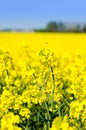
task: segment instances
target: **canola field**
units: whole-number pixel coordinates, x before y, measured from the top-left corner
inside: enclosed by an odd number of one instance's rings
[[[77,34],[69,33],[71,34],[64,33],[66,34],[60,33],[16,33],[0,33],[0,130],[86,130],[86,34]]]
[[[34,49],[34,50],[39,51],[40,51],[40,49],[45,47],[47,42],[48,44],[48,48],[53,49],[51,50],[56,51],[56,53],[64,54],[66,53],[70,53],[68,52],[73,53],[71,52],[76,53],[80,53],[84,51],[85,53],[86,47],[86,34],[79,34],[75,33],[77,34],[69,33],[70,34],[62,33],[41,33],[43,34],[37,33],[0,33],[0,49],[5,49],[3,50],[8,51],[14,54],[15,52],[18,56],[18,52],[20,51],[23,46],[27,45]]]

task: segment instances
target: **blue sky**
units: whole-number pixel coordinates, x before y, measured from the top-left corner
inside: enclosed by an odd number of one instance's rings
[[[48,22],[51,21],[56,21],[73,22],[81,22],[81,23],[86,21],[86,0],[0,0],[0,28],[30,28],[30,29],[34,28],[45,27]]]

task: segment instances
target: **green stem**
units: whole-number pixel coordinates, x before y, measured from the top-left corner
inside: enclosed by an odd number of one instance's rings
[[[50,128],[50,118],[49,109],[47,103],[45,101],[45,105],[47,110],[47,129],[45,130],[49,130]]]
[[[52,91],[52,99],[51,103],[52,113],[54,109],[54,104],[53,103],[54,99],[54,95],[55,83],[55,79],[53,71],[53,68],[51,66],[52,78],[53,82]]]

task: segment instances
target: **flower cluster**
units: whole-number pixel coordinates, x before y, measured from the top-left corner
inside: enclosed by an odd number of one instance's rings
[[[78,55],[58,56],[56,55],[48,49],[42,49],[39,53],[35,53],[27,48],[25,48],[22,52],[21,56],[17,59],[18,63],[11,57],[9,53],[1,51],[0,54],[0,130],[30,130],[28,129],[35,130],[85,130],[86,128],[86,55],[82,54]]]

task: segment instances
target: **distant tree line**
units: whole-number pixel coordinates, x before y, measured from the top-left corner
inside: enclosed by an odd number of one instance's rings
[[[12,29],[0,29],[0,32],[12,32]]]
[[[80,25],[82,24],[73,24],[69,25],[62,23],[64,22],[58,22],[52,21],[48,23],[45,28],[35,29],[33,30],[36,32],[68,32],[81,33],[86,32],[86,24]]]
[[[19,28],[15,29],[11,28],[10,30],[10,28],[0,29],[0,32],[33,32],[31,31],[38,32],[68,32],[73,33],[71,32],[78,33],[86,33],[86,23],[84,24],[66,24],[63,22],[50,21],[46,26],[47,27],[36,29],[31,30],[27,29],[29,30]]]

